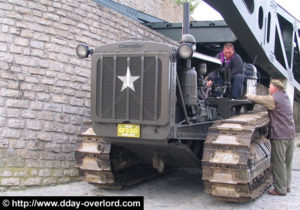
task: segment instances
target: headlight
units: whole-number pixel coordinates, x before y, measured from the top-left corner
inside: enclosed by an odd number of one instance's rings
[[[192,58],[193,52],[192,46],[189,44],[183,44],[179,47],[178,51],[178,55],[183,59],[188,59]]]
[[[90,53],[91,55],[91,51],[88,46],[83,44],[79,44],[76,49],[76,51],[77,55],[81,58],[87,58],[89,55]]]

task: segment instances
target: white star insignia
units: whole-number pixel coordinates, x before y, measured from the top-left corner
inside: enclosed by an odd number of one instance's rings
[[[134,91],[135,91],[133,82],[134,82],[138,79],[139,79],[140,76],[131,76],[130,70],[128,66],[127,68],[127,72],[125,76],[118,76],[118,77],[123,83],[122,87],[121,92],[126,88],[128,87]]]

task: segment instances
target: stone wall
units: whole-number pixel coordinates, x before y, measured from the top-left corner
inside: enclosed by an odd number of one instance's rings
[[[29,186],[57,184],[77,180],[79,171],[75,168],[74,151],[76,144],[79,140],[76,136],[79,132],[83,122],[89,119],[90,97],[90,59],[82,60],[76,57],[75,49],[78,43],[85,43],[93,47],[106,43],[124,40],[134,37],[167,42],[172,42],[163,36],[140,25],[136,22],[110,10],[99,6],[93,0],[68,0],[64,1],[48,0],[12,0],[4,1],[0,0],[0,7],[0,157],[0,191],[11,189],[20,189]]]
[[[153,1],[145,0],[112,0],[114,1],[124,5],[128,6],[145,13],[164,20],[169,22],[178,23],[182,22],[183,18],[183,7],[182,7],[178,5],[172,0],[151,0]]]

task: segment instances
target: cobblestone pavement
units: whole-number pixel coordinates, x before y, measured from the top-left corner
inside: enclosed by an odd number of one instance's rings
[[[143,195],[144,197],[145,209],[229,209],[281,209],[299,209],[300,203],[300,147],[296,146],[293,161],[291,193],[288,193],[287,196],[271,196],[266,193],[256,200],[255,201],[243,204],[229,203],[219,201],[204,193],[204,186],[200,178],[199,180],[200,173],[199,171],[184,169],[179,169],[161,177],[123,190],[106,190],[100,189],[83,181],[79,182],[55,186],[34,188],[20,191],[1,192],[0,196],[77,196],[126,196]],[[295,144],[300,146],[300,135],[298,133]]]

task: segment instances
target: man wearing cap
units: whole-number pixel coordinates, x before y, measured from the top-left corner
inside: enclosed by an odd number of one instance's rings
[[[283,196],[290,192],[291,175],[291,171],[293,152],[294,148],[295,128],[295,124],[294,124],[292,107],[287,94],[285,93],[285,89],[283,84],[278,80],[271,80],[269,88],[269,96],[259,96],[248,94],[247,93],[246,98],[255,102],[262,105],[267,108],[269,112],[270,122],[271,151],[271,165],[273,177],[273,181],[274,189],[269,190],[268,193],[272,195],[278,195]]]

